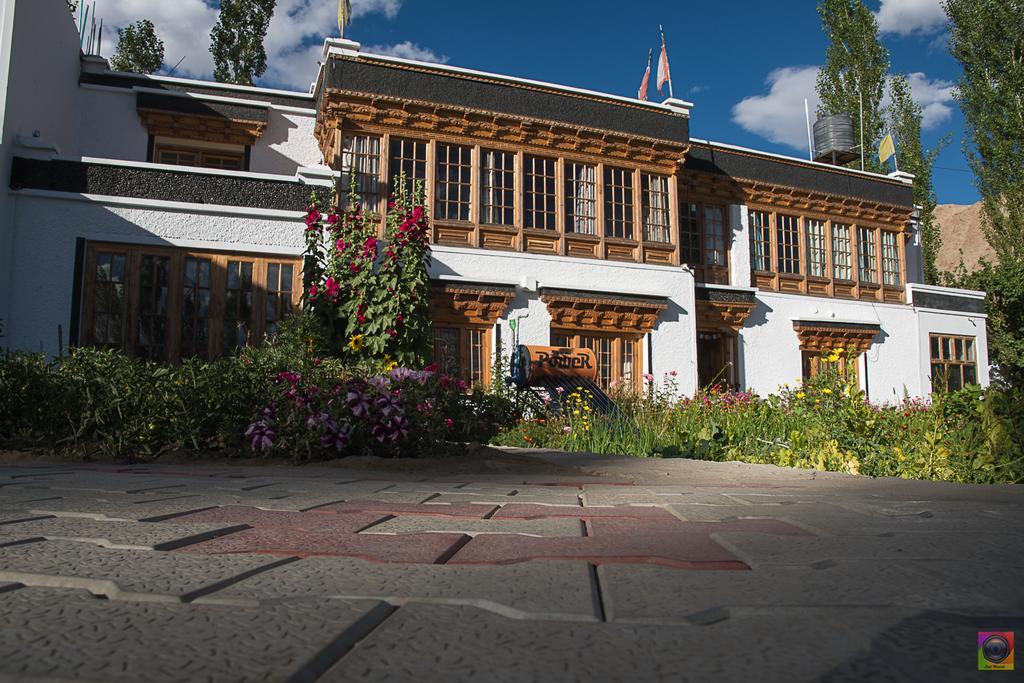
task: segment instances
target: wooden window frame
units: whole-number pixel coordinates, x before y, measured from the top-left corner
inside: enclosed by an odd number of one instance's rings
[[[929,335],[929,358],[930,378],[933,391],[950,391],[979,383],[978,370],[978,348],[977,337],[953,334],[933,333]],[[967,368],[973,368],[973,381],[967,382]],[[938,387],[937,384],[941,377],[946,377],[945,387]],[[959,386],[953,386],[950,381],[955,375],[959,380]],[[937,375],[936,366],[941,368],[942,376]],[[960,353],[957,349],[964,349]]]
[[[557,231],[559,207],[558,198],[558,159],[529,154],[523,154],[523,189],[522,194],[523,225],[525,230]]]
[[[481,148],[479,180],[480,191],[479,206],[480,223],[487,226],[511,228],[516,227],[517,197],[517,152],[508,150],[488,148]],[[501,165],[494,168],[494,173],[502,178],[500,184],[488,179],[490,159],[501,159]],[[494,220],[497,212],[499,220]],[[487,155],[497,155],[492,158]],[[511,203],[505,201],[510,199]]]
[[[248,155],[245,150],[237,151],[210,149],[199,147],[190,147],[182,145],[154,144],[152,162],[162,164],[180,166],[190,168],[201,168],[241,172],[248,171],[247,162]],[[179,162],[162,162],[161,157],[164,153],[177,154],[194,154],[196,160],[196,164],[183,164]],[[218,158],[238,160],[238,168],[226,168],[222,165],[211,165],[206,162],[208,158]]]
[[[430,175],[432,167],[431,141],[412,137],[396,136],[389,136],[386,152],[387,159],[385,165],[387,182],[385,186],[389,188],[392,194],[396,193],[395,177],[405,173],[406,181],[406,192],[410,194],[414,192],[416,183],[422,181],[425,194],[430,192]],[[422,167],[422,175],[418,175],[416,171]],[[423,159],[418,158],[422,149]],[[410,168],[412,173],[406,172],[406,167]],[[429,207],[429,201],[433,197],[427,197]]]
[[[897,288],[903,286],[902,263],[899,244],[900,235],[894,231],[882,230],[880,234],[882,283],[884,287]],[[886,244],[891,237],[891,245]]]
[[[831,279],[848,282],[855,282],[854,244],[854,228],[851,224],[836,222],[830,222],[830,250],[832,264],[831,273]],[[842,260],[835,258],[840,252],[845,256]],[[840,268],[844,269],[845,277],[841,277],[839,273]],[[842,253],[838,250],[844,246]],[[841,232],[846,234],[840,238]]]
[[[879,229],[871,226],[859,225],[857,229],[857,252],[858,256],[857,267],[858,282],[862,285],[877,286],[881,284],[881,280],[879,272],[879,259],[878,255],[879,243]],[[870,240],[865,240],[864,236],[869,236]],[[870,278],[864,276],[870,274]],[[869,248],[865,249],[866,244]]]
[[[473,168],[473,148],[468,146],[444,143],[437,143],[434,152],[435,179],[434,184],[434,220],[446,222],[469,222],[472,218],[472,208],[474,197]],[[452,169],[457,170],[457,180],[453,181],[449,176]],[[452,160],[452,150],[458,151],[458,159]],[[453,201],[451,192],[453,186],[457,191]],[[456,209],[454,217],[450,212],[452,208]]]
[[[772,212],[759,209],[748,209],[748,224],[751,236],[751,252],[752,268],[755,273],[774,274],[774,259],[772,234],[774,230],[774,224]],[[755,220],[755,216],[762,220]]]
[[[566,232],[575,235],[599,236],[598,211],[598,189],[599,183],[597,177],[598,169],[596,165],[569,160],[565,160],[565,214]],[[577,189],[581,184],[591,188],[590,196],[582,196],[578,194]],[[577,175],[577,169],[584,169],[591,174],[590,178],[582,178]],[[582,231],[576,229],[581,221],[589,228]],[[587,213],[577,213],[577,209],[583,206],[588,207]]]
[[[776,271],[780,276],[803,277],[801,246],[802,219],[799,215],[784,213],[775,213],[776,258]],[[790,236],[791,240],[782,239],[786,235]]]
[[[446,372],[444,361],[439,355],[438,336],[441,330],[455,330],[458,336],[459,370],[455,376],[467,382],[470,387],[477,386],[489,387],[491,383],[492,361],[492,344],[493,326],[458,323],[447,321],[435,321],[432,325],[433,358],[439,369]],[[476,359],[473,354],[479,354]]]
[[[823,280],[829,279],[828,256],[829,250],[828,240],[829,236],[827,222],[816,218],[803,218],[804,225],[806,264],[806,273],[808,277]]]
[[[701,226],[702,207],[700,203],[684,200],[679,203],[680,245],[680,261],[694,268],[702,266],[704,262],[704,255],[703,236]]]
[[[672,244],[671,217],[671,202],[670,177],[661,174],[641,173],[641,197],[643,237],[645,241],[660,244]]]
[[[604,165],[602,184],[604,191],[604,238],[631,242],[636,241],[636,223],[635,219],[636,193],[634,173],[630,168]]]
[[[620,334],[612,332],[601,332],[586,330],[576,330],[554,327],[550,329],[549,340],[552,345],[573,348],[591,348],[582,344],[583,339],[607,340],[611,342],[610,350],[611,364],[607,383],[602,382],[600,354],[595,350],[599,364],[597,385],[605,390],[619,386],[628,381],[626,387],[635,391],[642,387],[642,334]],[[622,371],[625,366],[624,354],[631,353],[630,366],[631,378],[625,379]],[[565,340],[565,344],[556,343]]]
[[[384,163],[384,139],[378,135],[349,132],[342,135],[341,158],[340,164],[341,174],[339,194],[342,198],[342,205],[346,205],[350,188],[349,179],[354,170],[356,191],[365,209],[375,213],[382,213],[381,206],[384,199],[384,189],[387,185],[381,185],[381,168]],[[366,141],[367,147],[371,141],[376,142],[377,151],[375,155],[356,146],[358,140]],[[353,147],[349,149],[348,142],[353,142]]]
[[[208,309],[207,358],[222,356],[224,311],[228,261],[253,262],[253,310],[251,338],[261,342],[266,328],[267,264],[286,264],[292,266],[291,291],[291,311],[298,310],[302,291],[302,260],[296,256],[239,254],[186,248],[92,241],[86,244],[85,279],[82,289],[81,341],[83,345],[95,345],[93,334],[97,254],[113,253],[125,256],[124,289],[121,305],[121,340],[118,346],[130,356],[136,356],[139,283],[141,262],[144,257],[168,258],[167,326],[165,339],[166,357],[159,360],[174,363],[181,359],[184,299],[185,262],[191,258],[211,261],[210,300]]]

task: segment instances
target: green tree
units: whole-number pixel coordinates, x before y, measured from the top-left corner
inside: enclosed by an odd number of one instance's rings
[[[266,72],[267,62],[264,40],[275,9],[276,0],[221,0],[218,20],[211,33],[211,51],[215,65],[214,75],[217,81],[251,86],[254,80]]]
[[[149,19],[143,19],[134,24],[118,30],[119,39],[113,56],[110,61],[111,68],[116,71],[150,74],[162,68],[164,57],[164,44],[156,35],[154,24]]]
[[[925,151],[921,141],[922,109],[913,99],[910,83],[904,75],[898,74],[889,79],[891,129],[896,141],[897,161],[899,169],[914,175],[914,203],[921,208],[919,226],[924,257],[924,276],[927,283],[938,284],[939,274],[934,260],[943,241],[934,213],[937,203],[932,181],[932,168],[935,160],[946,141],[941,142],[935,149]]]
[[[860,136],[863,122],[863,148],[866,170],[885,172],[873,151],[883,135],[884,122],[882,103],[890,62],[888,50],[880,43],[877,23],[872,13],[861,0],[822,0],[818,6],[824,32],[830,41],[826,54],[826,62],[817,79],[817,91],[821,101],[818,113],[823,116],[845,113],[853,118],[855,135]],[[850,165],[861,166],[859,160]]]
[[[957,84],[956,98],[965,116],[967,133],[965,152],[972,167],[985,209],[985,236],[1001,261],[1024,259],[1024,0],[946,0],[945,9],[951,21],[950,51],[963,67],[963,74]]]
[[[68,7],[72,14],[76,12],[78,4],[78,0],[66,0]]]

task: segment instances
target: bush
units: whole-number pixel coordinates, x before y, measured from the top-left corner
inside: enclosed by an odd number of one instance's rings
[[[659,389],[649,382],[644,391],[616,394],[617,414],[600,415],[588,408],[587,397],[581,393],[557,400],[501,433],[495,441],[500,444],[655,457],[685,457],[721,461],[738,461],[869,475],[982,483],[1024,482],[1024,392],[995,386],[983,392],[978,386],[947,394],[935,394],[932,401],[916,399],[889,406],[871,405],[857,388],[854,378],[840,371],[839,355],[834,353],[820,376],[796,388],[780,387],[780,394],[762,398],[749,393],[724,391],[713,387],[690,398],[679,398],[671,372]]]

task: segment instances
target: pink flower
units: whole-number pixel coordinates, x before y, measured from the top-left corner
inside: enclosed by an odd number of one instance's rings
[[[668,373],[671,377],[676,377],[678,374],[678,372],[674,370],[673,370]]]
[[[310,298],[315,298],[319,292],[319,288],[316,284],[312,284],[309,289],[309,294]]]
[[[445,419],[445,424],[448,429],[450,429],[453,427],[454,423],[453,419],[449,418]]]
[[[343,252],[348,245],[344,240],[339,238],[336,243],[336,247],[338,252]]]
[[[643,376],[644,380],[650,383],[654,381],[654,376],[650,374],[645,373]]]
[[[329,297],[333,298],[337,296],[340,290],[340,284],[332,277],[328,277],[324,284],[326,293]]]
[[[332,226],[338,223],[339,217],[336,213],[331,213],[327,218],[327,224]]]

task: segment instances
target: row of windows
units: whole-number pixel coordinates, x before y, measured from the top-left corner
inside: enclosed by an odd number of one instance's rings
[[[903,284],[898,233],[871,227],[856,227],[836,222],[757,210],[750,210],[749,217],[752,246],[752,263],[754,270],[758,271],[836,279],[897,287]],[[856,251],[856,279],[854,268],[854,247]]]
[[[185,357],[211,358],[275,335],[280,321],[298,306],[301,267],[297,261],[277,257],[262,258],[135,246],[92,244],[88,249],[83,316],[83,338],[87,344],[120,349],[135,357],[169,362]]]
[[[671,243],[669,177],[641,172],[637,186],[637,173],[630,168],[604,167],[603,178],[598,179],[596,165],[564,161],[564,181],[559,192],[557,159],[527,155],[523,157],[521,192],[516,191],[517,156],[515,152],[480,149],[479,180],[473,181],[473,148],[466,146],[438,142],[435,147],[433,202],[435,219],[445,221],[471,221],[475,206],[481,225],[514,227],[517,201],[522,203],[524,228],[555,231],[559,215],[559,193],[562,197],[562,210],[567,232],[598,236],[600,227],[606,237],[636,240],[639,232],[646,241]],[[423,141],[391,138],[388,153],[388,169],[383,171],[382,140],[374,135],[344,135],[342,149],[342,187],[354,185],[363,202],[372,210],[380,210],[385,187],[394,192],[388,180],[404,173],[408,183],[427,181],[429,144]],[[603,226],[598,226],[598,181],[603,192]],[[637,225],[636,208],[639,203],[641,225]]]

